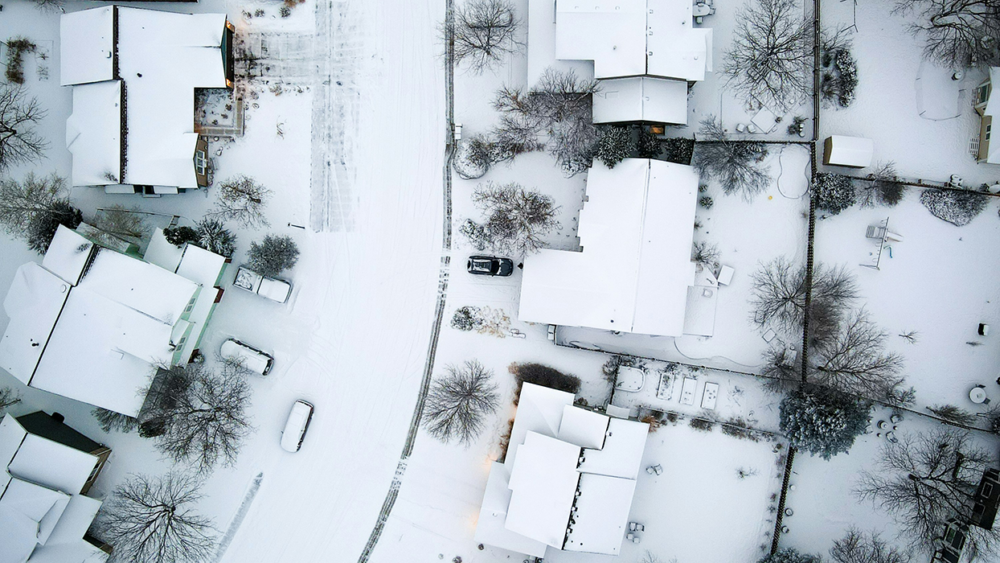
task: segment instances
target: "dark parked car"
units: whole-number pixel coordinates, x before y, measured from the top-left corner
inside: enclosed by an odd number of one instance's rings
[[[514,264],[511,259],[487,256],[471,256],[468,261],[467,268],[469,273],[479,275],[502,276],[509,276],[513,272]]]

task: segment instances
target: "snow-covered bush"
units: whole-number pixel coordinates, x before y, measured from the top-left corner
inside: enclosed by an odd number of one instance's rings
[[[839,453],[848,452],[853,445],[856,437],[864,432],[870,420],[871,403],[827,388],[817,386],[797,389],[784,398],[780,404],[780,428],[789,440],[790,446],[806,451],[813,455],[818,455],[827,460]]]
[[[595,157],[608,167],[612,168],[637,150],[636,144],[633,142],[630,127],[612,125],[599,129],[599,138]]]
[[[816,198],[816,207],[835,215],[855,204],[857,200],[857,194],[851,178],[840,174],[832,173],[818,173],[811,188]]]
[[[699,199],[699,205],[706,210],[711,209],[714,203],[714,199],[709,196],[704,196]]]
[[[492,239],[485,226],[476,222],[472,219],[468,219],[459,227],[459,233],[463,235],[476,250],[483,251],[492,245]]]
[[[755,141],[737,141],[731,140],[721,122],[711,115],[702,121],[699,133],[702,137],[694,154],[694,165],[703,176],[714,177],[719,181],[726,195],[741,193],[746,201],[750,201],[757,195],[765,190],[770,183],[770,179],[762,164],[767,152],[766,144]]]
[[[693,242],[692,255],[691,260],[697,264],[700,264],[713,271],[719,267],[719,262],[720,254],[717,245],[704,242]]]
[[[521,387],[525,382],[575,394],[579,391],[582,382],[578,377],[563,373],[553,368],[537,363],[514,363],[508,365],[509,372],[515,376],[516,386],[516,393],[519,397]]]
[[[855,92],[858,82],[856,61],[851,52],[852,43],[845,29],[840,29],[834,33],[823,33],[822,37],[821,58],[822,71],[821,78],[821,94],[824,102],[843,108],[849,107],[855,98]]]
[[[494,149],[492,141],[480,133],[459,141],[452,164],[455,171],[461,178],[468,180],[480,178],[487,172],[494,161]]]
[[[267,235],[260,243],[252,242],[248,255],[248,264],[251,269],[265,276],[277,276],[283,271],[294,266],[298,259],[299,251],[296,244],[292,238],[288,236]]]
[[[793,548],[781,548],[774,553],[760,559],[758,563],[821,563],[821,558],[814,555],[801,553]]]
[[[639,131],[638,140],[636,149],[639,158],[658,158],[662,152],[663,148],[660,139],[646,127],[641,127]]]
[[[637,357],[626,355],[612,355],[602,367],[602,373],[606,381],[611,384],[615,384],[621,367],[637,367],[642,365],[642,361]]]
[[[235,251],[235,247],[237,238],[230,230],[226,228],[224,223],[216,219],[212,219],[206,217],[196,224],[199,239],[196,244],[212,252],[228,258],[232,256]]]
[[[499,405],[499,395],[497,391],[497,385],[491,382],[493,372],[475,360],[469,360],[460,367],[452,365],[445,366],[446,375],[434,381],[427,397],[423,412],[423,426],[433,436],[446,443],[454,439],[467,446],[475,440],[486,426],[485,417],[495,412]]]
[[[187,243],[197,243],[200,239],[198,232],[193,228],[185,226],[171,227],[163,229],[164,236],[167,242],[179,248],[182,247]]]
[[[708,432],[712,431],[716,423],[710,420],[699,418],[692,418],[689,423],[689,424],[693,429],[701,431]]]
[[[9,39],[5,44],[7,48],[7,61],[5,74],[8,82],[15,84],[24,84],[25,81],[23,71],[23,53],[33,53],[37,50],[37,45],[26,38],[20,36]]]
[[[884,162],[879,162],[873,172],[867,175],[866,181],[862,182],[858,188],[858,197],[861,207],[868,208],[880,205],[891,207],[897,205],[902,199],[905,194],[905,186],[897,179],[894,161]]]
[[[940,219],[958,226],[963,226],[969,223],[984,210],[988,202],[988,196],[974,191],[934,189],[924,190],[920,197],[921,204],[925,206],[931,214]]]
[[[510,318],[500,309],[495,310],[490,307],[464,306],[456,310],[451,321],[451,327],[463,331],[474,331],[484,334],[488,334],[502,338],[506,336],[510,326]]]
[[[686,165],[691,165],[694,152],[695,143],[695,139],[679,138],[669,138],[662,141],[661,146],[663,150],[663,160],[670,162]]]

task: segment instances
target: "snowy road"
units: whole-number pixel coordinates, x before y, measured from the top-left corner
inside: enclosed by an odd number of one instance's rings
[[[227,562],[342,561],[356,559],[368,539],[397,468],[421,382],[434,315],[442,241],[442,172],[444,165],[444,76],[435,27],[444,11],[442,2],[348,0],[318,5],[316,15],[319,78],[313,90],[311,222],[314,232],[304,237],[291,310],[277,311],[265,327],[252,329],[273,342],[283,342],[288,353],[284,363],[257,391],[254,412],[259,434],[240,459],[240,472],[265,473],[258,493],[222,560]],[[293,456],[278,449],[277,435],[291,402],[300,397],[316,405],[316,414],[302,450]]]

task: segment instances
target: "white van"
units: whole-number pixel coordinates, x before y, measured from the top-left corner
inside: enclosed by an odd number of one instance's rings
[[[253,372],[263,375],[267,375],[270,371],[273,365],[273,357],[259,350],[234,339],[228,339],[222,344],[221,351],[222,358],[232,358],[241,361],[243,366]]]
[[[314,408],[312,404],[302,400],[298,400],[293,405],[288,417],[280,442],[282,449],[292,453],[299,451],[312,417]]]

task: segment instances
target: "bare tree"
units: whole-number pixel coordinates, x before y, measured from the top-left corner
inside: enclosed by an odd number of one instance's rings
[[[895,11],[901,13],[917,13],[917,21],[910,24],[911,33],[925,40],[924,56],[942,63],[947,66],[962,67],[996,65],[1000,60],[1000,0],[898,0]]]
[[[902,356],[884,350],[888,334],[871,321],[867,310],[861,309],[843,321],[835,338],[818,346],[809,356],[812,366],[809,378],[811,382],[865,397],[883,399],[902,383],[904,379],[900,375],[903,365]]]
[[[12,389],[8,387],[0,388],[0,417],[4,414],[8,408],[21,402],[20,396]]]
[[[718,268],[720,264],[720,254],[717,245],[706,242],[694,242],[692,250],[692,261],[702,265],[710,270],[714,270]]]
[[[55,174],[39,177],[29,172],[21,182],[8,177],[0,180],[0,227],[13,236],[25,237],[33,220],[37,215],[51,212],[58,202],[67,202],[64,179]]]
[[[3,83],[0,87],[0,172],[6,172],[10,167],[20,164],[39,161],[43,156],[43,152],[49,145],[34,129],[37,124],[46,114],[34,97],[28,98],[21,86]]]
[[[563,73],[549,68],[536,85],[526,91],[521,88],[502,87],[494,100],[494,108],[502,114],[501,125],[493,134],[500,139],[503,131],[510,147],[522,151],[535,148],[537,136],[544,133],[548,136],[548,148],[566,174],[572,175],[587,169],[591,165],[598,137],[592,118],[592,96],[598,89],[598,81],[579,79],[573,71]]]
[[[195,477],[172,472],[162,477],[135,475],[117,487],[108,500],[102,506],[94,523],[93,534],[114,547],[108,561],[114,563],[198,563],[210,560],[214,553],[214,531],[211,520],[196,513],[193,508],[201,498],[199,491],[200,483]]]
[[[700,132],[703,142],[698,143],[693,164],[701,174],[716,178],[721,184],[724,192],[728,195],[739,193],[748,201],[764,191],[770,183],[770,178],[762,163],[767,154],[766,145],[757,141],[738,141],[730,139],[721,122],[712,115],[702,120]]]
[[[882,540],[879,533],[875,532],[865,533],[852,526],[843,538],[835,541],[829,553],[835,563],[910,563],[910,558],[908,554]]]
[[[813,59],[812,45],[813,35],[812,21],[806,19],[799,5],[793,0],[752,0],[738,12],[732,45],[725,55],[722,71],[731,78],[737,90],[767,106],[786,107],[801,97],[809,94],[812,84],[809,72]]]
[[[862,208],[870,208],[879,205],[892,207],[900,202],[905,192],[905,187],[897,178],[894,161],[879,162],[874,170],[867,177],[867,181],[859,182],[857,193],[859,202]]]
[[[137,419],[117,412],[98,407],[92,410],[92,414],[97,420],[103,430],[109,433],[113,431],[128,433],[138,429],[139,423]]]
[[[146,435],[156,436],[156,449],[177,462],[189,462],[198,472],[208,472],[217,464],[231,466],[236,460],[244,438],[252,431],[247,410],[250,405],[251,390],[246,378],[246,371],[240,363],[224,362],[217,373],[195,364],[174,367],[160,372],[150,388],[144,411],[140,416]]]
[[[946,404],[926,407],[928,411],[945,420],[956,424],[968,426],[974,426],[977,421],[977,416],[969,411],[960,408],[953,405]]]
[[[492,370],[487,369],[475,360],[469,360],[461,367],[450,365],[446,367],[446,376],[435,381],[428,395],[423,413],[425,429],[432,435],[446,443],[456,438],[460,444],[469,445],[476,439],[485,427],[485,416],[494,413],[499,405],[499,397],[496,384],[492,383]]]
[[[796,266],[783,256],[761,266],[752,276],[753,285],[751,303],[753,310],[753,322],[761,327],[774,323],[786,332],[795,332],[801,329],[806,315],[806,271],[804,265]],[[828,267],[818,263],[814,268],[811,301],[811,321],[815,320],[827,331],[831,325],[835,327],[841,314],[860,294],[854,277],[843,267]]]
[[[454,58],[456,63],[465,62],[470,70],[477,74],[502,62],[505,57],[520,52],[524,46],[517,36],[521,21],[516,15],[513,3],[509,0],[470,0],[454,10]]]
[[[861,500],[869,500],[892,516],[916,546],[933,551],[933,540],[943,532],[947,522],[953,517],[966,523],[972,515],[973,499],[984,470],[993,463],[993,453],[975,445],[969,433],[955,429],[933,431],[918,435],[904,435],[895,443],[888,442],[882,445],[881,457],[873,471],[862,471],[856,493]],[[1000,529],[987,530],[972,525],[968,531],[965,552],[974,561],[977,555],[996,555],[1000,544]]]
[[[137,207],[128,208],[119,204],[114,204],[100,210],[95,219],[95,226],[112,235],[129,239],[142,239],[149,234],[151,229],[145,220],[145,214]]]
[[[527,191],[517,183],[499,184],[488,182],[477,186],[471,199],[487,218],[482,225],[474,222],[463,230],[472,239],[481,240],[483,244],[487,244],[496,252],[519,256],[537,251],[543,244],[542,237],[560,226],[555,217],[559,207],[555,206],[552,198],[535,191]]]
[[[270,226],[264,214],[265,206],[272,192],[267,188],[246,175],[237,175],[220,184],[218,188],[219,192],[214,211],[210,212],[206,217],[218,219],[223,221],[232,220],[241,224],[245,227],[255,229]]]

